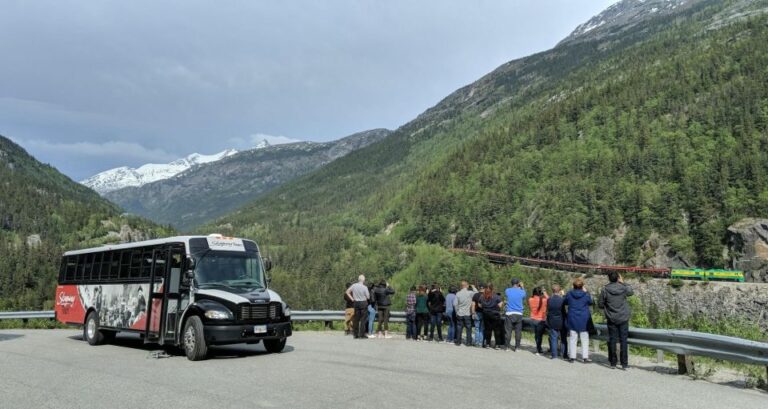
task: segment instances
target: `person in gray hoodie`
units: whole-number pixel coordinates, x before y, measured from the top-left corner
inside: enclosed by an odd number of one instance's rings
[[[620,362],[623,370],[628,369],[628,347],[627,343],[629,323],[631,315],[631,309],[626,297],[633,295],[633,290],[630,285],[624,284],[622,276],[614,271],[608,272],[609,283],[603,289],[600,294],[598,301],[598,307],[603,309],[606,317],[609,336],[608,351],[611,368],[615,370],[617,363],[616,342],[620,342]]]

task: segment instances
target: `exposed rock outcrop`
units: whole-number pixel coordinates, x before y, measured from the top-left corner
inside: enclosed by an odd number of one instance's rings
[[[732,267],[736,269],[743,270],[748,281],[759,282],[768,282],[768,219],[746,218],[732,225],[728,229],[728,236],[729,254],[731,258]]]
[[[768,332],[768,285],[753,283],[740,283],[685,281],[681,287],[675,288],[669,285],[669,280],[659,279],[652,279],[645,282],[640,282],[636,280],[630,280],[629,284],[633,286],[636,295],[645,308],[654,309],[661,313],[672,313],[679,318],[697,317],[714,321],[725,320],[751,325],[755,325]],[[586,279],[585,286],[596,296],[604,285],[608,282],[605,276],[595,276]]]
[[[654,233],[649,238],[642,246],[644,254],[650,254],[650,257],[644,261],[643,266],[646,267],[673,268],[684,268],[693,266],[693,263],[680,254],[674,251],[667,240]]]

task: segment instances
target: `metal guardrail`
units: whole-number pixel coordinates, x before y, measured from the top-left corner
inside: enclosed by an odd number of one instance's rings
[[[768,344],[734,337],[680,330],[629,328],[628,344],[641,346],[674,353],[680,357],[695,356],[702,356],[729,361],[765,366],[768,366]],[[293,321],[319,321],[328,322],[344,320],[344,311],[325,311],[292,311],[292,317]],[[592,339],[604,341],[608,341],[608,332],[606,324],[595,324],[596,334]],[[390,313],[390,322],[397,322],[401,323],[406,321],[404,312],[399,311]],[[530,331],[534,330],[531,320],[527,318],[524,321],[524,329]]]
[[[0,320],[7,319],[19,319],[23,320],[34,319],[55,319],[55,314],[53,310],[49,310],[47,311],[20,311],[4,312],[0,312]]]
[[[683,357],[694,356],[702,356],[731,361],[764,366],[768,367],[768,343],[757,342],[733,337],[680,330],[630,328],[628,342],[632,345],[647,347],[669,352],[678,355],[681,372],[685,371]],[[317,311],[293,311],[292,312],[292,321],[312,321],[331,322],[344,320],[344,311],[323,310]],[[22,320],[37,319],[51,319],[55,318],[54,311],[20,311],[16,312],[0,312],[0,320],[7,319],[18,319]],[[608,333],[606,324],[595,324],[597,335],[590,338],[605,341]],[[406,322],[406,314],[401,311],[392,311],[390,317],[390,322],[401,323]],[[530,319],[524,319],[524,330],[533,330]]]

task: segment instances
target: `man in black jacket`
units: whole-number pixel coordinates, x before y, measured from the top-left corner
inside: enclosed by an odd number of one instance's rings
[[[567,356],[565,349],[559,346],[568,344],[565,341],[565,316],[564,299],[560,285],[554,284],[552,287],[552,295],[548,298],[547,305],[547,313],[546,322],[549,329],[549,335],[551,358],[556,360],[563,352],[563,356]]]
[[[433,283],[430,291],[428,294],[428,300],[427,302],[430,314],[429,340],[433,342],[435,329],[437,327],[438,339],[439,343],[443,341],[442,332],[442,317],[445,310],[445,298],[437,283]]]
[[[599,308],[603,309],[606,317],[609,336],[608,350],[609,354],[609,361],[612,369],[615,369],[617,364],[616,345],[617,339],[620,344],[620,362],[623,370],[628,369],[628,347],[627,343],[629,323],[631,312],[627,297],[633,295],[633,289],[628,285],[624,284],[623,279],[617,272],[612,271],[608,273],[610,283],[605,286],[601,292],[598,302]]]
[[[383,337],[387,339],[393,338],[388,334],[388,325],[390,317],[391,295],[395,294],[395,290],[391,288],[385,280],[381,280],[378,285],[374,290],[374,297],[377,309],[378,319],[378,324],[377,337],[379,338]]]

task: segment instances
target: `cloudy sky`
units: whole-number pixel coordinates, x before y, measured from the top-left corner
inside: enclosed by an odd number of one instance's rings
[[[77,181],[103,170],[121,165],[136,166],[149,162],[164,163],[193,152],[208,154],[232,147],[245,149],[264,138],[278,142],[294,139],[320,141],[336,139],[355,132],[378,127],[397,128],[460,87],[475,80],[506,61],[550,48],[577,26],[616,0],[547,0],[451,1],[447,0],[205,1],[51,1],[4,0],[0,6],[0,133],[16,141],[41,160],[52,164]]]

